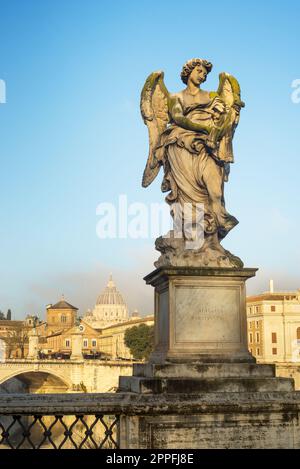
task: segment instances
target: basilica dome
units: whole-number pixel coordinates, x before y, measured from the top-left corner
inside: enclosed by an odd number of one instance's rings
[[[99,328],[103,328],[115,324],[128,321],[129,317],[128,313],[128,309],[122,295],[118,290],[111,276],[110,277],[106,287],[98,297],[94,308],[91,313],[85,315],[84,320],[89,323],[92,327]]]
[[[121,294],[117,289],[112,279],[111,275],[108,283],[106,287],[103,291],[98,297],[97,300],[96,305],[123,305],[127,306]]]

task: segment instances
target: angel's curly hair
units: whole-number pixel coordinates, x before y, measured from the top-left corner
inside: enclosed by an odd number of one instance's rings
[[[189,60],[183,65],[181,73],[181,79],[185,85],[186,83],[187,85],[188,78],[191,73],[196,66],[201,65],[205,67],[208,73],[211,71],[213,66],[212,63],[204,59],[196,58],[194,58]]]

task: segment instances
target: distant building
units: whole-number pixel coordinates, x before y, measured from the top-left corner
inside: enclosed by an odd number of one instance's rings
[[[81,321],[80,326],[82,337],[82,352],[84,356],[92,358],[96,353],[103,358],[118,359],[132,359],[129,349],[125,346],[124,337],[126,329],[143,324],[150,325],[154,324],[154,316],[147,316],[142,318],[132,318],[125,322],[114,324],[102,329],[94,328],[83,320]],[[47,336],[45,344],[41,347],[41,351],[47,355],[61,354],[67,357],[71,355],[72,347],[72,335],[79,329],[75,326],[69,329],[57,332]]]
[[[41,322],[38,317],[38,316],[30,314],[27,314],[24,321],[24,325],[32,327],[34,326],[37,327]]]
[[[68,358],[72,352],[72,341],[79,331],[82,342],[82,352],[85,358],[99,357],[113,359],[132,359],[129,349],[125,346],[124,339],[125,332],[128,328],[142,324],[153,325],[154,321],[154,316],[141,317],[138,311],[134,310],[129,318],[128,309],[122,295],[117,289],[111,275],[107,285],[98,297],[96,304],[92,311],[88,311],[79,323],[77,316],[78,308],[67,302],[63,296],[59,302],[46,306],[46,321],[40,321],[37,316],[27,315],[24,321],[0,320],[0,338],[7,344],[6,338],[15,335],[17,330],[22,342],[22,352],[19,346],[9,349],[9,356],[17,358],[27,357],[29,348],[28,343],[32,336],[38,336],[38,349],[41,358],[51,357]]]
[[[25,320],[9,320],[5,319],[0,321],[0,339],[1,343],[5,343],[5,358],[26,358],[28,351],[28,337],[30,334],[33,326]]]
[[[119,324],[115,324],[105,328],[100,331],[99,336],[99,350],[105,355],[115,359],[121,358],[122,359],[131,359],[132,357],[130,351],[127,347],[124,342],[124,338],[126,330],[132,327],[142,325],[140,324],[145,324],[149,326],[154,326],[154,317],[155,316],[151,315],[143,317],[133,317],[126,322]]]
[[[70,356],[72,351],[72,336],[77,330],[77,326],[70,327],[71,328],[48,335],[46,342],[41,349],[42,352],[47,355],[52,355],[58,353],[68,356]],[[92,355],[100,352],[99,342],[98,338],[99,336],[99,331],[94,329],[87,324],[81,322],[80,327],[82,334],[82,351],[84,355]]]
[[[125,322],[129,320],[128,310],[127,306],[121,294],[117,289],[115,284],[113,280],[111,275],[106,287],[103,291],[98,297],[96,304],[92,312],[88,311],[84,317],[83,320],[94,328],[102,328],[110,326],[110,325]]]
[[[247,297],[248,344],[250,352],[256,357],[259,362],[285,362],[300,363],[300,290],[290,291],[274,292],[273,281],[270,281],[270,290],[261,294]]]
[[[140,315],[137,309],[135,309],[132,313],[131,315],[131,319],[139,319],[140,317]]]
[[[10,336],[10,333],[14,331],[23,327],[24,327],[24,321],[20,320],[1,320],[0,323],[0,338],[5,338]]]
[[[47,324],[47,335],[63,331],[69,329],[75,325],[77,318],[77,314],[78,308],[65,301],[63,296],[62,299],[57,303],[53,305],[48,305],[47,308],[46,320]]]

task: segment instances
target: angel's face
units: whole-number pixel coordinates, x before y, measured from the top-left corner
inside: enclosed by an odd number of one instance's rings
[[[203,65],[197,65],[190,74],[188,78],[188,81],[191,81],[194,85],[198,86],[202,83],[206,81],[207,73],[208,73],[206,69]]]

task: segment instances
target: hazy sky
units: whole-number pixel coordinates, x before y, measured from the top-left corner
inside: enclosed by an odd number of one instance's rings
[[[160,202],[164,199],[160,191],[161,174],[148,190],[141,188],[141,178],[148,150],[147,130],[139,114],[139,95],[147,75],[155,70],[164,69],[166,85],[172,93],[183,88],[179,75],[183,63],[192,57],[203,57],[213,62],[214,67],[204,88],[217,89],[219,72],[226,71],[236,76],[241,84],[242,98],[246,103],[235,137],[235,163],[225,190],[227,209],[241,221],[223,242],[224,246],[243,259],[246,266],[260,268],[256,279],[248,282],[248,293],[268,289],[268,279],[273,277],[276,289],[300,288],[299,189],[300,105],[292,102],[292,82],[300,77],[299,45],[299,25],[300,5],[298,1],[201,1],[85,0],[0,0],[0,79],[6,80],[7,102],[0,105],[1,205],[0,242],[0,310],[11,308],[16,319],[29,312],[44,315],[45,304],[56,302],[62,293],[82,311],[94,304],[111,271],[131,309],[138,308],[143,314],[153,312],[152,288],[144,285],[143,276],[152,271],[155,255],[153,239],[132,240],[126,239],[100,240],[96,234],[96,208],[100,202],[117,202],[120,194],[126,194],[129,202]]]

